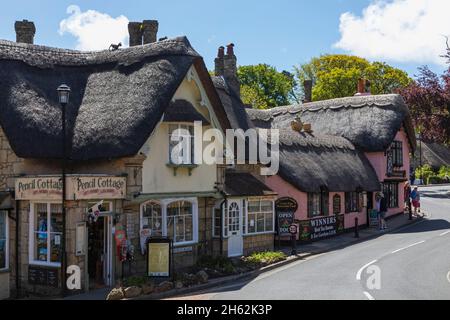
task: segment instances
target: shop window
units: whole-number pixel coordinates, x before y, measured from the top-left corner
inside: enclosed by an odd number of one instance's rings
[[[312,218],[313,217],[324,215],[328,215],[329,211],[328,205],[329,203],[329,194],[327,191],[323,190],[323,191],[315,193],[308,193],[308,217]]]
[[[246,230],[248,234],[274,232],[274,212],[273,201],[269,200],[264,200],[248,200],[246,222],[247,226]]]
[[[169,164],[183,164],[188,165],[194,163],[194,128],[192,125],[188,125],[180,124],[176,125],[172,124],[173,125],[169,125]]]
[[[360,212],[360,193],[358,192],[346,192],[345,195],[345,212],[347,213],[356,212]]]
[[[386,198],[387,202],[387,207],[390,208],[397,208],[399,207],[398,196],[399,183],[397,182],[386,182],[382,184],[382,189],[383,193]]]
[[[8,232],[8,216],[6,211],[0,211],[0,270],[4,269],[8,269],[9,265],[8,263],[9,255],[8,249],[9,245]]]
[[[147,229],[151,230],[150,232],[151,236],[162,236],[162,225],[163,227],[162,218],[162,209],[160,203],[152,201],[151,202],[144,204],[141,213],[142,213],[141,220],[141,229]]]
[[[337,194],[336,193],[333,197],[333,214],[340,214],[341,212],[341,196]]]
[[[167,206],[167,236],[173,239],[174,243],[190,242],[193,241],[193,229],[194,225],[193,220],[193,204],[188,201],[179,201],[171,203]]]
[[[62,205],[53,203],[36,203],[32,205],[31,217],[30,221],[31,223],[30,246],[31,250],[30,255],[30,263],[41,264],[52,264],[59,265],[61,258],[61,247],[63,226],[62,221]]]

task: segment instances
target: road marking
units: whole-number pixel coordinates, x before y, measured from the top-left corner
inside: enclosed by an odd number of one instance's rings
[[[444,232],[439,235],[439,236],[443,236],[449,233],[450,233],[450,229],[449,231]]]
[[[449,283],[450,281],[450,270],[447,274],[447,279]]]
[[[375,299],[369,292],[365,291],[363,292],[365,296],[366,296],[368,300],[375,300]]]
[[[356,280],[361,280],[361,274],[363,270],[372,264],[378,261],[376,259],[368,263],[359,269],[356,275]]]
[[[403,250],[407,249],[414,246],[425,242],[425,240],[415,243],[412,244],[408,246],[398,249],[394,251],[392,251],[392,254],[396,253]]]

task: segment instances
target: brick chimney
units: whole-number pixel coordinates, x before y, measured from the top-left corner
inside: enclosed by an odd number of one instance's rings
[[[144,20],[142,24],[143,40],[143,44],[147,44],[152,43],[157,41],[157,37],[158,27],[159,25],[157,20]]]
[[[226,53],[224,56],[224,73],[223,75],[227,84],[231,90],[240,97],[240,83],[237,76],[237,59],[234,53],[234,44],[232,43],[226,46]]]
[[[129,38],[129,46],[131,47],[133,46],[142,45],[142,34],[143,34],[141,26],[142,26],[142,23],[138,22],[129,22],[128,26]]]
[[[304,80],[303,87],[304,85],[304,103],[312,102],[312,88],[313,84],[312,80]]]
[[[358,80],[357,89],[357,93],[354,95],[356,96],[371,95],[370,88],[370,81],[362,78]]]
[[[30,21],[26,20],[21,20],[23,21],[16,21],[15,24],[16,38],[16,42],[22,43],[33,44],[34,42],[34,38],[36,30],[34,23]]]
[[[224,76],[224,49],[226,49],[222,46],[220,46],[218,50],[218,52],[217,56],[214,61],[215,65],[215,75],[218,76]]]

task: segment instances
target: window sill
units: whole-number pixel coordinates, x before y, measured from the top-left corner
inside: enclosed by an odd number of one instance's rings
[[[251,236],[264,235],[271,234],[275,234],[275,232],[273,231],[268,231],[266,232],[251,233],[247,233],[243,235],[244,237]]]
[[[11,272],[10,268],[2,268],[4,269],[0,269],[0,274],[10,273]]]
[[[177,243],[173,242],[173,247],[176,248],[181,247],[194,245],[198,243],[198,241],[193,241],[189,242],[183,242]]]
[[[56,268],[60,268],[62,264],[58,263],[41,262],[39,261],[31,261],[30,260],[29,265],[34,266],[51,267]]]
[[[188,170],[189,176],[193,175],[192,174],[192,170],[198,167],[198,165],[196,164],[181,164],[167,163],[166,166],[173,169],[174,175],[175,177],[177,174],[177,169],[180,168],[187,168]]]

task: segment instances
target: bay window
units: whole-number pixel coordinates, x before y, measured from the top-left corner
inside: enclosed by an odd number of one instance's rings
[[[249,198],[247,208],[247,217],[246,221],[247,225],[246,234],[274,232],[274,212],[273,201],[269,200],[250,200]]]
[[[7,211],[0,211],[0,270],[8,269],[9,267],[9,249],[8,228],[8,218]]]
[[[31,204],[30,221],[30,264],[40,264],[59,265],[61,261],[61,252],[62,232],[63,228],[62,221],[62,205],[54,203],[36,203]]]
[[[152,200],[141,205],[140,223],[141,229],[151,230],[151,237],[168,237],[173,240],[174,245],[179,245],[193,243],[197,241],[198,237],[197,232],[198,228],[197,199],[193,198],[178,200],[172,199],[166,199],[158,201]]]

